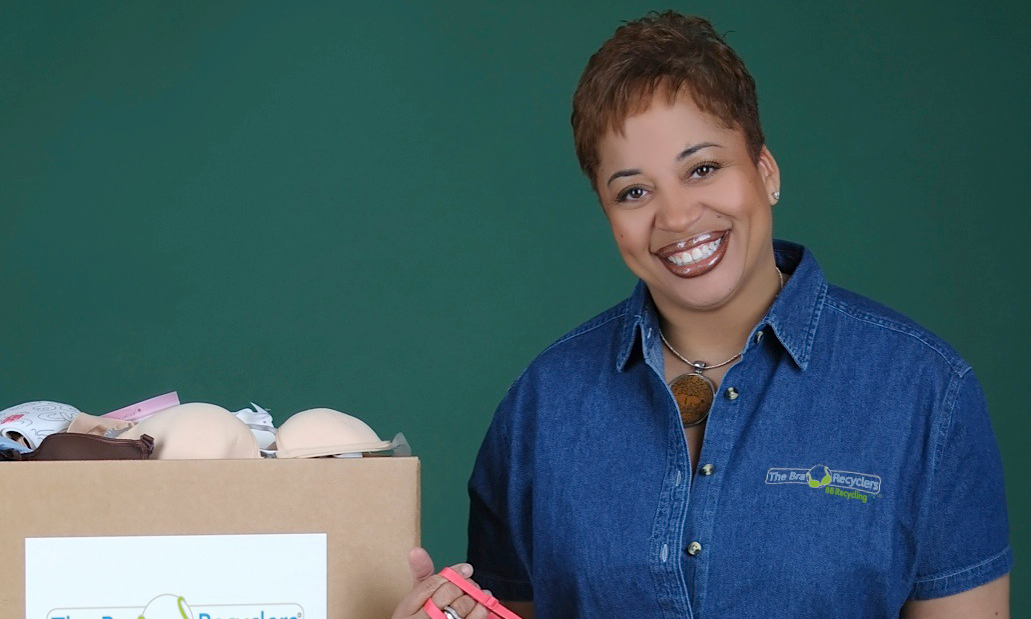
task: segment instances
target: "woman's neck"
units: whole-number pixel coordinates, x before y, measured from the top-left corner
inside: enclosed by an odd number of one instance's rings
[[[718,363],[742,351],[750,332],[766,313],[781,289],[780,277],[773,267],[768,274],[724,306],[710,310],[695,310],[666,303],[670,307],[663,307],[656,301],[657,308],[661,316],[661,327],[666,340],[681,354],[692,360],[700,360],[710,364]]]

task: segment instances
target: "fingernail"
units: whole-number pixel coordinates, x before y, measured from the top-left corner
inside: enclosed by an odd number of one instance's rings
[[[473,572],[473,569],[471,565],[467,563],[462,563],[457,566],[457,572],[462,576],[467,578],[471,576]]]
[[[484,589],[483,592],[487,595],[489,596],[492,595],[490,590],[486,589]]]

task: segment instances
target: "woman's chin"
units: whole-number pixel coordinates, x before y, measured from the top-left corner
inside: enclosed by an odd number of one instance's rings
[[[659,307],[660,310],[666,309],[675,311],[679,310],[687,312],[706,312],[717,311],[727,306],[733,298],[732,291],[725,287],[721,287],[708,290],[700,290],[696,289],[689,292],[676,290],[660,292],[657,296],[654,289],[650,287],[653,299],[660,295],[666,303],[656,302],[666,307]]]

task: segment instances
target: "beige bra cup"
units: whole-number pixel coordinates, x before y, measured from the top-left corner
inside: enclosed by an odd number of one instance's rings
[[[162,460],[195,459],[249,459],[261,457],[256,439],[247,425],[232,413],[218,406],[204,403],[188,403],[166,409],[144,419],[118,437],[137,439],[144,433],[154,438],[155,447],[151,458]]]
[[[391,449],[393,444],[389,441],[382,441],[376,433],[364,422],[353,416],[327,408],[316,408],[297,413],[288,418],[278,429],[276,435],[276,458],[307,458],[380,451]]]

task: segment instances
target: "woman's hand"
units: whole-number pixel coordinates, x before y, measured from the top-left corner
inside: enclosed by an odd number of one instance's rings
[[[426,551],[419,546],[409,551],[408,559],[414,582],[413,590],[401,601],[392,615],[392,619],[428,619],[428,614],[422,609],[427,599],[432,599],[435,606],[442,609],[447,605],[463,619],[488,619],[489,611],[444,577],[436,573],[432,560]],[[451,568],[467,580],[473,574],[473,567],[467,563],[459,563]]]

